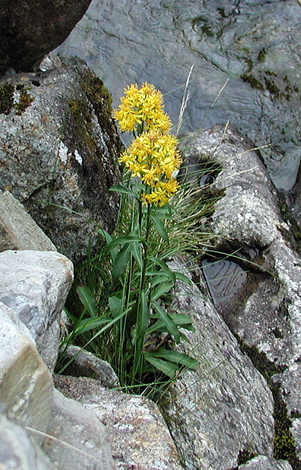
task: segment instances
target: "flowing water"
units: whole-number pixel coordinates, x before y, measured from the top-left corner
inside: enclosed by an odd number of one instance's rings
[[[165,94],[166,111],[172,116],[173,123],[177,121],[186,80],[192,65],[193,69],[189,85],[190,97],[184,116],[181,132],[192,131],[219,123],[224,125],[228,121],[251,139],[256,146],[270,145],[261,151],[269,172],[276,186],[287,190],[291,189],[295,181],[301,153],[300,101],[301,91],[301,4],[296,0],[102,0],[93,0],[86,14],[65,42],[58,50],[61,55],[75,55],[85,60],[104,82],[113,95],[113,105],[117,105],[124,88],[131,83],[151,82]],[[220,91],[227,80],[227,84],[220,94]]]

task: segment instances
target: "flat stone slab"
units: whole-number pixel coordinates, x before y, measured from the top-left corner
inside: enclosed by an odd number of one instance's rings
[[[64,397],[58,390],[55,390],[51,424],[48,430],[48,434],[54,438],[46,438],[43,444],[43,450],[60,470],[114,470],[114,466],[105,426],[100,422],[95,411],[87,409],[81,404],[72,399]]]
[[[82,403],[87,410],[94,410],[99,419],[106,427],[116,469],[125,470],[131,469],[140,470],[183,470],[176,448],[161,414],[158,408],[154,403],[142,396],[124,394],[116,390],[108,390],[101,386],[97,380],[86,378],[77,378],[65,376],[54,376],[55,385],[65,396],[73,398]]]
[[[0,301],[0,399],[6,410],[9,418],[13,419],[25,426],[31,427],[39,431],[46,432],[49,424],[53,400],[53,384],[51,375],[44,362],[39,355],[33,340],[29,331],[14,312]]]
[[[70,260],[55,251],[10,251],[0,252],[0,300],[14,311],[28,328],[37,346],[38,351],[49,368],[53,369],[58,356],[60,329],[60,316],[73,280],[73,266]]]
[[[0,190],[0,251],[11,250],[38,250],[45,251],[52,250],[56,251],[56,247],[35,222],[27,212],[22,204],[8,191],[2,193]]]

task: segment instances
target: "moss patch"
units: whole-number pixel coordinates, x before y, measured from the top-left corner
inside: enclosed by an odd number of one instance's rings
[[[16,114],[19,115],[23,114],[24,112],[30,105],[34,100],[34,98],[30,96],[28,92],[24,89],[22,89],[20,93],[20,95],[19,102],[14,105],[14,106],[16,110]]]
[[[13,96],[14,92],[14,86],[8,83],[7,83],[0,87],[0,114],[9,114],[13,106],[14,102]]]
[[[274,411],[273,415],[274,419],[275,438],[274,443],[274,456],[277,460],[281,459],[288,460],[294,470],[301,470],[301,462],[296,455],[295,442],[290,429],[292,425],[291,421],[288,417],[287,407],[281,396],[280,384],[273,381],[272,376],[277,373],[281,373],[285,370],[285,366],[280,366],[268,360],[265,354],[258,351],[255,346],[250,347],[240,340],[236,335],[241,350],[248,355],[254,365],[265,378],[273,395],[274,401]]]
[[[34,100],[30,95],[23,85],[17,85],[15,90],[20,92],[19,101],[15,104],[14,99],[15,88],[12,84],[6,83],[0,89],[0,114],[4,114],[8,115],[13,108],[16,110],[16,115],[21,115],[26,109]]]

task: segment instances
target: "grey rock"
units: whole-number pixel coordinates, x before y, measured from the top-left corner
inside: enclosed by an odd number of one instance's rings
[[[301,379],[300,354],[301,346],[301,259],[295,250],[295,244],[288,224],[283,221],[278,205],[277,193],[257,152],[252,149],[252,143],[245,139],[234,130],[229,128],[225,131],[218,127],[188,136],[183,143],[185,156],[200,159],[205,155],[208,160],[218,164],[221,169],[211,190],[220,192],[222,196],[216,203],[211,225],[217,239],[212,244],[212,252],[224,253],[226,258],[234,254],[233,259],[247,274],[247,280],[241,292],[235,289],[234,280],[231,276],[224,282],[220,282],[220,295],[226,297],[228,292],[233,290],[232,297],[216,306],[233,332],[239,336],[246,346],[256,348],[259,352],[264,354],[277,373],[273,377],[274,382],[279,383],[289,416],[292,420],[292,430],[298,450],[300,448],[299,418],[301,409],[300,387]]]
[[[43,251],[52,250],[56,251],[56,248],[49,238],[45,235],[41,229],[33,220],[25,210],[23,206],[11,193],[7,191],[3,193],[0,190],[0,251],[11,250],[39,250]]]
[[[264,456],[257,456],[245,464],[239,466],[238,469],[241,470],[292,470],[292,468],[290,464],[286,461],[282,460],[275,460],[275,459]]]
[[[35,442],[31,440],[29,433],[25,431],[22,427],[10,421],[4,415],[0,415],[0,426],[1,430],[0,437],[0,466],[1,470],[11,470],[15,469],[22,470],[54,470],[55,468],[46,455],[42,452],[40,448]]]
[[[98,358],[93,354],[77,346],[69,346],[64,355],[66,361],[70,363],[66,369],[64,369],[64,375],[69,375],[77,377],[91,377],[98,381],[105,387],[111,388],[120,386],[119,381],[117,376],[111,365],[107,362]]]
[[[105,427],[99,420],[95,412],[85,408],[79,403],[74,400],[65,397],[57,390],[55,390],[54,401],[51,424],[48,430],[49,437],[45,439],[42,447],[45,452],[53,463],[61,470],[113,470],[114,467]]]
[[[41,252],[25,250],[23,251],[7,251],[0,253],[0,301],[12,309],[26,325],[30,331],[40,353],[48,367],[53,370],[58,355],[60,330],[60,315],[73,280],[73,267],[71,261],[64,256],[54,251]]]
[[[77,262],[86,257],[89,245],[93,253],[100,240],[98,229],[103,228],[110,232],[114,229],[118,210],[118,195],[108,189],[120,178],[116,163],[121,144],[115,125],[111,117],[110,96],[100,79],[84,65],[64,66],[60,60],[60,68],[34,74],[19,74],[0,80],[0,89],[5,91],[0,107],[1,116],[0,131],[0,189],[10,190],[49,237],[60,252]]]
[[[53,384],[51,375],[45,364],[38,353],[36,347],[29,331],[14,312],[0,301],[0,322],[1,326],[0,331],[0,401],[5,407],[8,417],[20,423],[24,426],[28,426],[42,432],[46,432],[50,421],[53,398]],[[37,441],[42,441],[39,436]]]
[[[2,2],[0,9],[0,21],[2,26],[0,36],[0,74],[3,74],[7,69],[12,68],[18,71],[28,71],[32,69],[34,65],[42,60],[43,56],[62,43],[67,37],[73,28],[83,15],[91,2],[91,0],[80,0],[75,3],[71,0],[65,0],[58,2],[54,0],[28,0],[24,1],[18,0],[14,2]]]
[[[54,376],[55,386],[66,396],[77,400],[82,403],[87,410],[95,410],[99,420],[106,426],[116,468],[126,470],[130,468],[142,470],[182,470],[182,466],[174,444],[167,427],[157,406],[145,397],[125,394],[118,391],[108,390],[102,387],[99,382],[88,378],[78,378],[59,376]]]
[[[239,454],[243,449],[256,454],[258,453],[272,457],[273,453],[274,425],[273,414],[273,398],[265,380],[254,367],[249,358],[241,353],[237,342],[209,299],[205,287],[202,287],[203,292],[194,284],[190,285],[179,282],[171,305],[173,312],[190,314],[196,332],[185,332],[188,342],[184,343],[179,349],[200,361],[197,369],[184,371],[170,387],[170,391],[163,406],[172,436],[182,459],[187,469],[221,470],[236,467]],[[171,265],[173,270],[189,273],[182,263],[175,260]]]

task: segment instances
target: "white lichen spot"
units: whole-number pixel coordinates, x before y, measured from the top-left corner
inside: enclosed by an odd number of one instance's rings
[[[77,162],[78,162],[81,166],[83,161],[81,156],[77,150],[74,151],[74,156]]]
[[[61,142],[60,143],[58,151],[58,155],[61,161],[65,164],[67,163],[68,153],[68,148],[63,144],[65,143]]]

